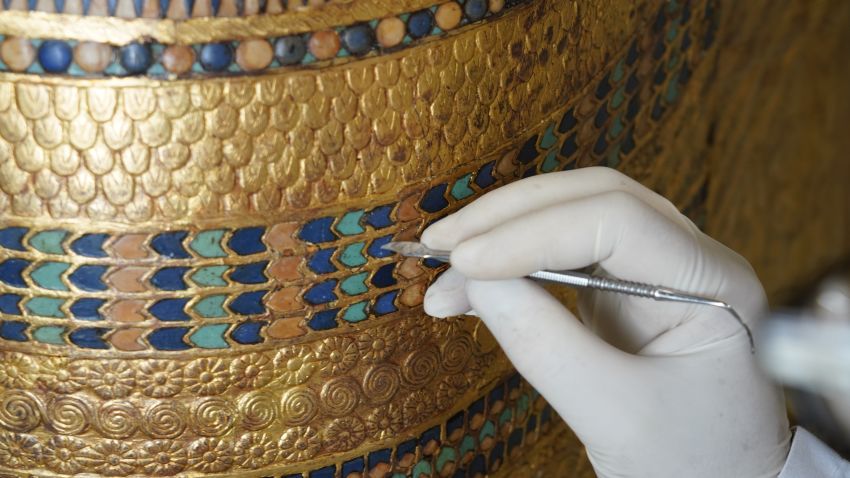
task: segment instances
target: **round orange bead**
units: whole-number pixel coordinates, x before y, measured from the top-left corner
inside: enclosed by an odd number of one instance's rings
[[[500,12],[504,7],[504,0],[490,0],[489,3],[489,8],[491,12],[496,13]]]
[[[34,62],[37,53],[36,49],[27,39],[14,37],[8,37],[0,46],[0,57],[12,71],[24,71]]]
[[[78,44],[74,49],[74,60],[81,69],[89,73],[100,73],[104,71],[113,60],[113,50],[109,45],[95,42],[90,42],[86,41]]]
[[[449,30],[456,27],[460,23],[462,16],[462,10],[460,6],[457,2],[449,2],[439,6],[435,13],[435,19],[437,26],[444,30]]]
[[[308,42],[308,50],[319,60],[327,60],[335,57],[340,48],[340,39],[336,32],[331,30],[323,30],[312,34]]]
[[[173,45],[166,48],[163,52],[161,58],[161,62],[164,68],[171,73],[180,74],[188,72],[192,67],[195,60],[195,55],[194,51],[191,47],[182,45]]]
[[[236,60],[240,67],[246,71],[254,71],[266,68],[273,61],[274,52],[271,45],[268,41],[261,39],[252,39],[241,42],[236,51]]]
[[[398,45],[403,41],[406,30],[404,22],[395,16],[381,20],[376,29],[376,35],[378,43],[385,48],[389,48]]]

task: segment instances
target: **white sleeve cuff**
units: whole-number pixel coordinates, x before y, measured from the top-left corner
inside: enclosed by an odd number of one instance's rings
[[[787,460],[778,478],[837,478],[850,476],[850,464],[813,435],[801,427],[797,427],[795,433]]]

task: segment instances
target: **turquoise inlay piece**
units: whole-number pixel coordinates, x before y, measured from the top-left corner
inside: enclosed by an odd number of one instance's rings
[[[546,130],[543,135],[539,142],[540,148],[543,149],[549,149],[557,143],[557,138],[554,134],[554,124],[553,122]]]
[[[418,477],[421,475],[432,476],[432,471],[431,466],[429,462],[425,460],[421,460],[414,466],[412,474],[413,477]]]
[[[199,232],[194,238],[189,244],[189,247],[198,254],[203,257],[209,258],[226,257],[227,253],[221,248],[221,241],[225,232],[224,230],[211,230]]]
[[[615,67],[611,78],[614,82],[618,82],[622,80],[625,75],[625,66],[624,61],[622,58]]]
[[[524,394],[519,397],[517,404],[517,415],[521,417],[525,416],[528,411],[530,403],[530,400],[528,394]]]
[[[66,291],[70,289],[61,280],[61,275],[65,273],[70,267],[70,263],[54,262],[46,262],[34,269],[31,274],[33,281],[38,285],[46,289]]]
[[[668,71],[675,69],[677,66],[681,57],[680,56],[677,52],[674,52],[670,57],[667,63],[666,68]]]
[[[495,425],[491,420],[487,420],[483,425],[479,434],[479,441],[483,442],[487,438],[491,438],[495,436]]]
[[[340,287],[342,291],[348,295],[356,295],[364,293],[368,291],[368,288],[365,283],[368,276],[368,272],[363,272],[344,279],[341,283]]]
[[[190,275],[190,280],[201,286],[226,286],[227,282],[223,278],[223,274],[228,270],[228,266],[224,265],[220,265],[218,266],[211,266],[201,267]]]
[[[456,181],[452,187],[451,194],[455,199],[460,200],[471,196],[475,193],[471,190],[470,185],[471,173],[468,173]]]
[[[609,129],[609,137],[613,139],[618,137],[622,132],[624,128],[622,120],[621,115],[619,115],[614,117],[614,118]]]
[[[340,256],[340,260],[345,266],[354,267],[364,265],[367,261],[363,253],[365,246],[365,242],[359,242],[346,246]]]
[[[668,83],[665,93],[665,100],[667,103],[671,103],[675,102],[678,97],[679,93],[679,84],[677,80],[678,76],[678,73],[672,76],[673,77]]]
[[[66,331],[64,327],[54,326],[41,326],[33,332],[33,338],[38,342],[57,345],[62,345],[66,344],[62,336]]]
[[[502,426],[513,418],[513,412],[511,408],[505,408],[501,414],[499,418],[499,422],[500,426]]]
[[[446,464],[451,463],[457,463],[457,453],[454,448],[444,446],[440,451],[436,461],[436,468],[438,472],[442,470]]]
[[[35,297],[26,302],[26,309],[32,314],[45,317],[62,318],[66,317],[61,308],[65,301],[65,299],[45,297]]]
[[[620,160],[620,153],[621,145],[617,144],[612,147],[607,156],[606,165],[609,167],[618,167]]]
[[[201,348],[214,349],[229,348],[229,344],[224,339],[224,335],[230,325],[227,324],[212,324],[199,327],[197,331],[189,335],[189,341]]]
[[[468,453],[472,452],[474,453],[476,449],[476,441],[474,437],[467,435],[462,440],[459,448],[461,456],[465,456]]]
[[[68,235],[68,232],[63,230],[48,230],[37,233],[29,239],[29,244],[36,249],[47,254],[63,254],[65,253],[62,247],[62,243]]]
[[[367,318],[366,308],[368,304],[368,301],[364,301],[353,304],[346,309],[344,314],[342,318],[346,321],[352,323],[359,322]]]
[[[407,475],[403,473],[395,473],[391,475],[391,478],[408,478],[408,475]]]
[[[670,28],[668,29],[666,37],[667,42],[671,42],[675,39],[678,34],[678,22],[673,21],[675,22],[671,22]]]
[[[557,157],[557,150],[553,150],[549,152],[541,165],[541,171],[545,173],[551,172],[557,168],[559,164]]]
[[[366,231],[360,224],[360,220],[366,211],[363,210],[349,211],[343,216],[335,227],[337,231],[344,235],[348,236],[362,233]]]
[[[625,87],[621,87],[615,91],[610,103],[610,106],[612,110],[619,108],[624,102],[625,98]]]
[[[228,315],[223,306],[227,298],[227,295],[221,294],[214,295],[205,297],[196,303],[193,308],[199,315],[205,318],[214,318],[225,317]]]

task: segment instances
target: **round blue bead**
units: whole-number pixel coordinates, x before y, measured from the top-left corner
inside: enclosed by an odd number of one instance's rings
[[[302,36],[289,36],[276,39],[274,46],[274,53],[279,62],[284,65],[290,65],[300,63],[306,54],[307,50],[306,42]]]
[[[484,17],[488,9],[486,0],[467,0],[467,1],[464,7],[465,12],[470,21],[475,21],[479,20]]]
[[[232,62],[233,54],[232,50],[229,44],[225,43],[211,43],[203,46],[200,53],[200,63],[205,70],[217,72],[226,70]]]
[[[71,48],[66,42],[57,40],[47,40],[42,43],[38,51],[38,60],[44,70],[50,73],[63,73],[70,67],[73,57],[73,53]]]
[[[363,24],[348,27],[344,30],[341,35],[342,44],[352,55],[362,55],[368,52],[372,47],[374,43],[374,33],[369,25]]]
[[[421,10],[410,15],[407,26],[409,35],[413,38],[420,38],[427,35],[431,32],[433,25],[433,18],[430,10]]]
[[[121,48],[120,53],[120,60],[121,64],[128,73],[132,75],[145,73],[152,62],[152,56],[149,46],[138,43],[131,43]]]

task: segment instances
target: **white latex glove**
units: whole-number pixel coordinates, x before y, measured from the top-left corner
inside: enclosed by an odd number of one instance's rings
[[[548,400],[584,444],[599,477],[694,478],[738,478],[777,477],[786,459],[791,438],[781,393],[758,369],[742,327],[726,312],[710,307],[660,302],[612,294],[587,291],[580,294],[581,323],[545,290],[522,276],[537,270],[571,270],[597,264],[597,273],[665,286],[729,301],[751,326],[767,309],[764,291],[746,260],[704,234],[666,200],[623,175],[607,168],[590,168],[529,178],[495,190],[425,230],[421,241],[432,248],[450,250],[452,267],[427,291],[424,310],[440,318],[474,311],[485,322],[521,374]]]

